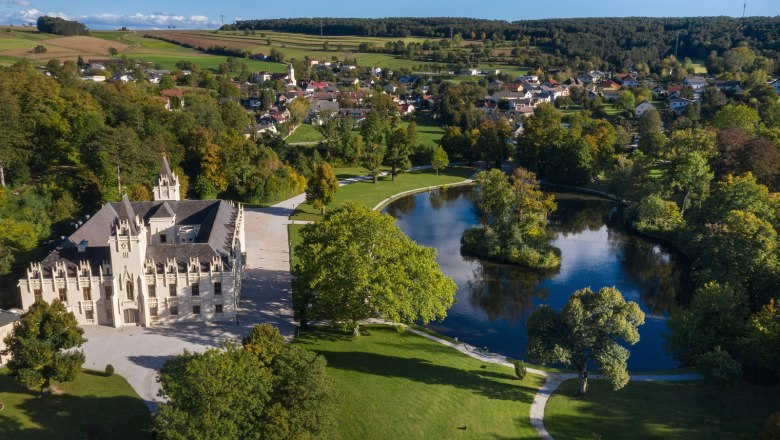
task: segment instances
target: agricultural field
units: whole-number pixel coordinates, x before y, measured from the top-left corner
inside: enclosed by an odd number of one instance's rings
[[[27,59],[34,65],[42,66],[51,59],[66,60],[75,60],[80,56],[86,61],[92,58],[110,58],[109,49],[117,49],[119,58],[123,56],[141,59],[157,64],[163,68],[172,68],[179,60],[189,60],[205,69],[217,69],[221,63],[225,62],[225,56],[205,54],[199,51],[163,41],[144,37],[142,32],[124,31],[93,31],[91,36],[62,37],[38,32],[34,27],[0,26],[0,64],[11,64],[22,59]],[[254,60],[245,60],[250,70],[267,70],[271,72],[283,72],[287,69],[283,64]],[[42,54],[33,54],[33,50],[38,44],[48,49]]]

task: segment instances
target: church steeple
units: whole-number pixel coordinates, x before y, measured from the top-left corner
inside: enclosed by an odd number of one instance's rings
[[[297,86],[297,82],[295,78],[295,74],[294,69],[292,63],[291,63],[289,64],[288,65],[288,79],[289,83],[293,86]]]
[[[154,201],[167,200],[181,200],[180,193],[180,187],[178,178],[171,170],[167,157],[163,155],[161,169],[160,173],[156,179],[153,190]]]

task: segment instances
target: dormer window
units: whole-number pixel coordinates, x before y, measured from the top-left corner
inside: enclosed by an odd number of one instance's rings
[[[167,243],[167,235],[165,234],[160,234],[160,243],[163,244]]]

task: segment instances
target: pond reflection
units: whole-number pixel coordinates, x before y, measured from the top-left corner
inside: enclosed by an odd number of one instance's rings
[[[675,305],[675,297],[682,287],[681,280],[685,278],[684,266],[679,263],[676,256],[657,244],[625,231],[619,221],[619,210],[613,202],[589,196],[555,193],[558,209],[551,218],[550,231],[554,245],[562,250],[562,264],[558,271],[547,273],[460,255],[460,238],[463,231],[479,223],[478,212],[474,203],[475,195],[472,187],[452,187],[402,198],[389,205],[384,211],[395,217],[400,228],[418,243],[438,248],[438,260],[444,273],[453,278],[457,285],[456,302],[443,322],[430,324],[432,329],[477,346],[487,346],[493,351],[514,357],[523,357],[526,343],[525,324],[528,315],[541,303],[559,310],[575,290],[589,286],[595,290],[605,286],[616,286],[628,300],[637,301],[648,316],[646,324],[640,328],[641,341],[631,349],[629,368],[647,370],[673,368],[677,363],[664,351],[662,335],[666,328],[666,318]]]

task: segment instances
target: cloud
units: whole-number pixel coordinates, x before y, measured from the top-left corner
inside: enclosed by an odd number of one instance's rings
[[[8,5],[24,7],[29,7],[31,3],[25,0],[0,0],[0,5]]]
[[[76,20],[85,24],[89,29],[113,29],[124,27],[131,29],[156,29],[172,27],[181,28],[215,28],[219,26],[218,22],[210,20],[206,15],[184,15],[165,12],[153,12],[149,14],[138,13],[132,14],[123,14],[105,13],[82,15],[71,15],[61,12],[44,12],[34,8],[28,8],[5,13],[0,10],[0,23],[29,24],[34,24],[39,16],[47,15],[70,20]],[[0,4],[4,5],[23,6],[30,4],[25,0],[0,0]]]

